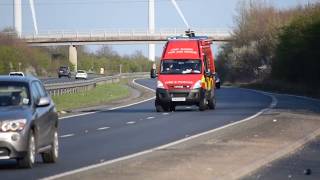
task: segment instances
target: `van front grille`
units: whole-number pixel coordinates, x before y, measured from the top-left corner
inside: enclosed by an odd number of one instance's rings
[[[188,93],[171,93],[171,97],[187,97],[188,95]]]

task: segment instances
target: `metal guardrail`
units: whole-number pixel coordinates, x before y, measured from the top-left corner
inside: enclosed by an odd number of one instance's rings
[[[105,84],[117,82],[124,78],[126,78],[148,77],[149,73],[145,72],[141,73],[123,73],[118,75],[112,76],[100,77],[89,80],[78,81],[61,83],[48,84],[44,84],[45,87],[48,92],[51,96],[58,96],[64,94],[70,94],[74,93],[87,91],[92,89],[96,87],[98,83],[99,84]]]

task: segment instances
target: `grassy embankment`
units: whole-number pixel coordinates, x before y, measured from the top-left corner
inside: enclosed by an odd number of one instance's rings
[[[99,105],[106,103],[129,96],[130,92],[129,88],[125,85],[125,82],[121,81],[123,82],[118,83],[114,83],[101,85],[97,85],[97,87],[89,91],[85,92],[78,93],[72,94],[67,94],[59,96],[55,96],[53,97],[53,101],[54,101],[58,110],[58,111],[65,110],[69,110],[84,107]]]

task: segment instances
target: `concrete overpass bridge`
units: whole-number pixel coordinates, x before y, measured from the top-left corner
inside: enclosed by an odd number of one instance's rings
[[[150,32],[146,29],[129,29],[107,30],[81,31],[51,31],[41,32],[37,34],[28,34],[21,36],[23,40],[32,46],[55,46],[59,45],[70,46],[89,45],[108,44],[137,44],[141,43],[145,44],[152,43],[164,43],[170,37],[176,36],[180,36],[185,34],[185,29],[171,28],[173,29],[161,29],[154,32]],[[222,42],[231,41],[231,33],[226,29],[195,29],[196,35],[199,36],[206,36],[213,41]]]

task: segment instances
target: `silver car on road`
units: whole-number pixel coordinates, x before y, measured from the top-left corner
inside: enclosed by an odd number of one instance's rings
[[[58,141],[58,118],[55,106],[49,95],[48,95],[41,82],[36,78],[28,76],[23,77],[13,76],[0,76],[0,159],[16,159],[20,167],[27,168],[33,167],[37,153],[41,153],[42,158],[45,163],[53,163],[57,161],[59,148]]]

